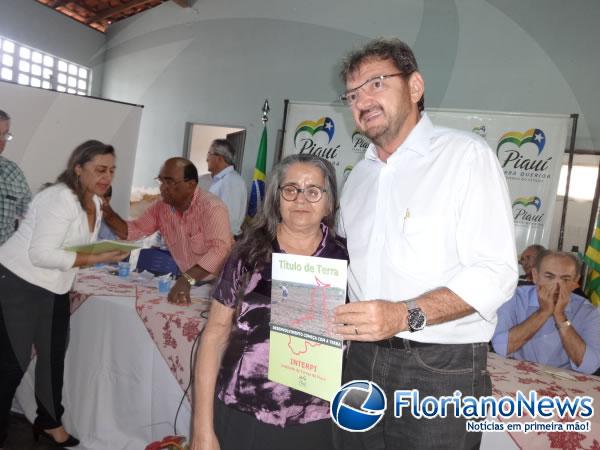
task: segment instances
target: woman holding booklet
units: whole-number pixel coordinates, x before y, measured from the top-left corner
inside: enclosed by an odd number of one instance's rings
[[[65,250],[69,247],[88,243],[96,239],[101,219],[100,198],[112,183],[115,167],[115,153],[113,147],[91,139],[81,144],[72,152],[65,170],[54,183],[40,191],[33,199],[19,228],[0,249],[0,381],[0,449],[6,437],[11,404],[14,394],[30,361],[33,343],[37,356],[35,390],[37,405],[37,417],[33,425],[33,435],[36,440],[41,436],[58,448],[77,446],[79,441],[65,431],[60,420],[65,409],[61,405],[64,362],[69,324],[69,292],[79,267],[97,263],[116,262],[126,257],[128,252],[115,251],[87,254]]]
[[[329,416],[329,402],[267,379],[271,298],[271,261],[273,253],[286,253],[340,259],[348,259],[344,243],[336,237],[333,229],[338,201],[334,168],[330,163],[314,155],[296,154],[284,158],[274,169],[268,184],[262,211],[236,244],[222,271],[214,291],[209,318],[200,341],[195,369],[192,450],[224,450],[249,448],[332,449],[331,434],[332,426]]]

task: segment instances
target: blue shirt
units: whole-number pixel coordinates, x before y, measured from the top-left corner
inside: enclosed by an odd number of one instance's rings
[[[507,355],[508,337],[510,329],[523,322],[539,309],[537,289],[534,285],[518,287],[513,298],[503,305],[498,311],[498,321],[492,342],[495,351],[499,354],[517,359],[531,361],[551,366],[569,369],[588,374],[594,373],[600,366],[600,310],[583,297],[573,294],[570,301],[565,310],[566,318],[585,343],[586,349],[581,365],[577,366],[574,362],[570,360],[564,348],[553,315],[548,319],[531,339],[518,350]]]
[[[228,211],[231,231],[234,236],[241,235],[241,227],[246,216],[247,204],[247,193],[246,184],[242,177],[235,171],[233,166],[229,166],[213,177],[209,192],[217,196],[226,204]]]

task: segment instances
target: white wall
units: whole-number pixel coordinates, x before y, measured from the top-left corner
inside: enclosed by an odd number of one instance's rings
[[[132,174],[134,169],[135,151],[142,109],[134,106],[45,90],[0,81],[0,96],[2,107],[9,111],[11,116],[11,131],[16,138],[8,144],[3,155],[17,163],[24,172],[32,192],[37,193],[43,184],[55,181],[59,174],[66,168],[68,160],[74,148],[88,139],[96,139],[115,147],[117,156],[117,169],[113,183],[113,191],[112,204],[116,211],[126,217],[128,213]]]
[[[261,130],[260,109],[266,96],[272,104],[269,126],[269,163],[274,151],[276,131],[281,125],[283,99],[323,101],[333,100],[341,89],[334,66],[344,52],[364,39],[382,35],[397,35],[413,46],[426,79],[426,105],[434,107],[556,113],[582,113],[577,147],[600,149],[600,89],[596,88],[600,65],[600,3],[596,0],[442,0],[380,0],[375,4],[358,0],[307,1],[300,3],[281,0],[223,0],[216,2],[195,1],[193,8],[182,8],[170,2],[113,25],[107,37],[31,0],[0,0],[0,32],[19,41],[94,68],[93,92],[114,99],[145,104],[134,184],[148,185],[164,158],[183,153],[185,121],[218,124],[237,124],[248,129],[243,171],[244,177],[250,180]]]
[[[307,1],[301,3],[278,0],[224,0],[217,2],[196,2],[193,8],[184,9],[170,2],[114,25],[109,33],[103,94],[108,97],[145,105],[133,185],[148,184],[162,161],[171,155],[183,153],[185,122],[239,124],[248,130],[242,175],[249,181],[255,161],[261,127],[259,111],[266,96],[272,105],[269,124],[269,162],[273,155],[276,133],[281,124],[283,99],[326,101],[335,99],[341,88],[336,76],[335,65],[343,53],[365,39],[381,35],[397,35],[414,47],[426,80],[426,104],[432,107],[461,108],[550,113],[581,113],[578,148],[600,148],[600,90],[595,86],[599,69],[600,32],[596,24],[600,17],[600,3],[595,0],[564,2],[557,0],[443,0],[381,0],[375,4],[356,0]]]
[[[92,94],[98,96],[101,90],[103,69],[102,64],[104,56],[104,45],[106,41],[106,35],[90,28],[33,0],[0,0],[0,34],[24,44],[44,51],[64,59],[92,68],[93,73],[92,86]]]

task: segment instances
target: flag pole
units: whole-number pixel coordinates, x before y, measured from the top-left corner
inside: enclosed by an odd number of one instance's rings
[[[268,115],[270,111],[270,107],[267,99],[265,99],[262,109],[262,116],[261,120],[263,124],[263,128],[260,141],[253,178],[247,214],[249,220],[250,219],[254,218],[261,208],[265,192],[266,170],[267,148],[267,131],[266,124],[268,120]]]
[[[268,99],[265,99],[262,110],[262,121],[265,126],[268,120],[268,115],[270,111],[270,107],[268,101]]]

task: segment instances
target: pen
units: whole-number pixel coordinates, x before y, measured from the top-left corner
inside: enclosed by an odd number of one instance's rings
[[[405,215],[403,221],[403,232],[405,231],[405,227],[406,221],[409,217],[410,219],[410,211],[408,207],[405,212]]]

